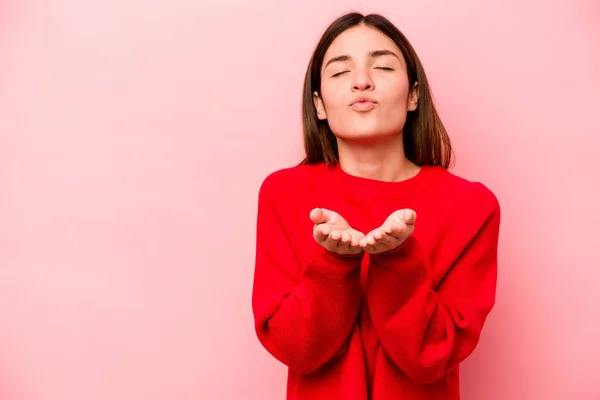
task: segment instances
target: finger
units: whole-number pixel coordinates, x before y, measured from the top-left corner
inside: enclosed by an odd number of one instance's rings
[[[332,231],[325,240],[325,245],[330,249],[334,249],[338,247],[340,243],[341,235],[340,233],[339,235],[339,231]]]
[[[407,209],[403,210],[402,215],[401,217],[405,224],[414,224],[416,220],[416,212],[410,209]]]
[[[331,228],[327,226],[316,226],[314,230],[314,235],[315,239],[319,242],[323,242],[328,238],[330,233],[331,233]]]
[[[331,222],[335,215],[336,214],[332,211],[324,208],[316,208],[311,211],[310,216],[312,221],[316,224],[322,224]]]
[[[380,248],[395,247],[399,243],[399,238],[393,235],[397,229],[393,224],[391,224],[377,229],[368,234],[365,242],[365,246],[367,246],[369,251],[373,251],[374,247]],[[386,231],[391,231],[391,233],[387,233]]]
[[[321,231],[315,230],[314,235],[313,235],[315,240],[319,243],[321,243],[325,241],[327,239],[328,235],[323,234]]]
[[[387,235],[394,237],[399,238],[402,236],[403,232],[406,228],[406,224],[401,222],[398,222],[394,223],[389,223],[385,225],[382,229]]]
[[[352,236],[351,242],[351,246],[356,247],[362,247],[361,243],[364,238]]]
[[[362,246],[363,240],[365,239],[365,235],[359,232],[349,232],[350,240],[348,244],[351,248],[361,248]]]
[[[374,238],[373,234],[368,234],[366,240],[367,245],[371,245],[371,246],[375,244],[376,242],[375,238]]]
[[[383,239],[377,241],[373,244],[368,244],[364,249],[366,252],[374,254],[384,252],[392,249],[396,247],[399,243],[399,241],[390,236],[386,235]]]
[[[345,230],[342,234],[341,239],[341,243],[346,244],[350,244],[352,239],[352,237],[350,233],[346,231]]]
[[[337,230],[333,230],[329,235],[329,236],[332,240],[339,241],[341,240],[342,236],[342,232],[341,232]]]
[[[320,208],[316,208],[310,211],[310,218],[313,223],[317,224],[321,224],[327,222],[326,214],[324,210]]]
[[[385,231],[383,229],[379,228],[372,232],[372,234],[373,236],[376,241],[379,241],[383,239],[384,235],[386,235]]]

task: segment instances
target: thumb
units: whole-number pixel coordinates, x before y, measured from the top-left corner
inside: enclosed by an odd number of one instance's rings
[[[331,218],[331,214],[328,210],[320,208],[314,208],[310,213],[310,218],[314,224],[320,224],[328,222]]]
[[[406,209],[402,211],[401,217],[405,224],[414,224],[416,220],[416,212],[410,209]]]

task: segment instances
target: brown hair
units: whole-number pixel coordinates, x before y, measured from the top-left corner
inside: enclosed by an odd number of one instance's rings
[[[313,53],[305,75],[302,106],[303,133],[305,157],[300,164],[310,164],[324,161],[328,165],[335,165],[338,161],[337,142],[326,120],[318,120],[313,101],[313,92],[320,92],[322,63],[327,50],[336,37],[348,29],[362,24],[375,28],[393,40],[402,52],[407,68],[410,88],[418,81],[418,106],[416,110],[408,113],[403,132],[403,138],[405,154],[408,159],[418,165],[440,165],[448,169],[452,160],[452,149],[448,134],[435,108],[426,75],[423,67],[414,49],[402,32],[383,16],[376,14],[365,15],[353,12],[338,18],[325,30]]]

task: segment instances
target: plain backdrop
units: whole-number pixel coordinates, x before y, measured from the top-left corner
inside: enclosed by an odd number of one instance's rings
[[[455,174],[485,183],[499,198],[503,211],[498,299],[477,351],[464,363],[461,382],[464,400],[600,400],[600,258],[599,254],[600,196],[600,4],[595,0],[326,1],[60,0],[6,0],[0,3],[0,400],[283,400],[286,370],[262,348],[255,337],[250,302],[253,271],[257,192],[269,172],[296,164],[301,159],[300,102],[304,70],[320,34],[333,19],[349,10],[383,13],[402,29],[416,47],[432,83],[435,99],[456,148]]]

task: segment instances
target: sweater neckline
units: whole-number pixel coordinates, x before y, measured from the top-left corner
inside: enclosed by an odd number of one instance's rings
[[[445,171],[444,167],[426,165],[422,166],[417,174],[410,178],[400,181],[395,181],[391,182],[351,175],[342,169],[339,163],[327,168],[327,177],[330,184],[338,189],[358,197],[389,197],[402,198],[413,197],[430,187],[441,172]]]

